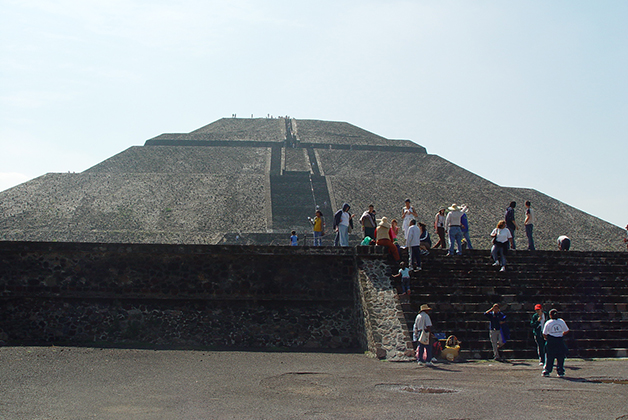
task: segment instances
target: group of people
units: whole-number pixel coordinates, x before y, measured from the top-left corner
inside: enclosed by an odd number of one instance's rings
[[[558,312],[555,308],[548,312],[544,311],[541,304],[536,304],[530,323],[535,341],[539,360],[539,365],[543,367],[542,376],[549,377],[556,362],[556,370],[559,377],[565,377],[564,362],[568,352],[564,337],[569,332],[569,328],[564,320],[558,317]],[[431,365],[436,362],[433,352],[433,347],[430,343],[429,336],[433,337],[431,316],[429,315],[432,309],[428,304],[422,304],[413,326],[413,339],[417,347],[416,355],[419,365]],[[489,322],[489,339],[491,343],[494,360],[502,360],[498,350],[511,338],[506,320],[506,316],[501,310],[497,303],[484,313]]]
[[[400,232],[403,232],[403,237],[410,256],[410,265],[416,270],[421,268],[421,255],[427,255],[433,244],[426,224],[417,221],[418,215],[411,203],[411,199],[406,199],[401,210],[401,228],[397,219],[389,220],[387,216],[377,220],[374,205],[369,205],[359,219],[364,236],[363,245],[374,243],[388,248],[395,261],[400,261]],[[446,208],[442,208],[436,216],[435,229],[440,238],[436,246],[445,247],[445,231],[449,232],[450,242],[449,255],[461,254],[463,241],[470,250],[472,246],[468,231],[467,206],[460,207],[453,203],[447,215],[445,215]],[[333,228],[336,235],[335,246],[348,246],[348,234],[354,227],[353,220],[356,214],[351,214],[349,204],[344,203],[341,209],[336,212],[334,216]],[[455,252],[455,245],[459,247]]]
[[[434,229],[439,239],[433,248],[446,248],[449,241],[448,256],[461,255],[464,248],[473,249],[469,233],[468,205],[459,206],[454,203],[449,208],[441,207],[435,216]],[[401,211],[402,230],[405,240],[405,245],[409,254],[409,265],[415,270],[421,270],[421,256],[429,253],[428,249],[432,248],[432,242],[426,224],[417,221],[418,215],[411,203],[411,199],[406,199]],[[389,221],[387,216],[377,220],[374,205],[369,205],[359,219],[364,235],[363,246],[374,243],[388,248],[395,261],[400,261],[399,225],[396,219]],[[518,228],[515,218],[516,201],[512,201],[508,206],[503,219],[491,233],[492,241],[491,253],[495,266],[499,266],[501,271],[506,271],[506,255],[509,248],[516,249],[515,233]],[[348,246],[348,235],[354,227],[353,222],[356,214],[350,214],[350,205],[346,203],[334,215],[333,229],[336,233],[335,246]],[[529,250],[535,250],[533,231],[535,216],[530,201],[526,201],[525,219],[524,223],[527,237]],[[569,239],[565,237],[559,246],[569,248]],[[315,225],[314,229],[315,245],[316,245],[317,231]]]
[[[447,256],[460,255],[465,248],[473,249],[469,233],[469,224],[467,214],[469,207],[465,205],[459,206],[453,203],[449,208],[441,207],[435,216],[434,229],[439,239],[432,248],[446,248],[448,235],[449,248]],[[362,244],[374,243],[388,247],[395,260],[399,260],[399,243],[398,239],[400,230],[396,218],[389,221],[387,217],[377,220],[373,204],[366,209],[359,220],[365,239],[369,238],[372,242],[367,241]],[[504,215],[490,235],[492,239],[491,254],[495,266],[499,266],[501,271],[506,271],[506,256],[508,249],[516,250],[516,232],[519,228],[515,216],[516,201],[512,201],[507,208]],[[411,199],[406,199],[401,213],[402,229],[409,252],[413,256],[413,248],[418,249],[415,260],[410,262],[416,267],[420,267],[420,255],[426,255],[432,246],[432,240],[425,224],[417,221],[418,214],[411,204]],[[354,227],[355,214],[349,214],[350,207],[348,203],[344,203],[341,209],[334,214],[333,228],[335,235],[334,246],[349,246],[349,234]],[[530,201],[526,201],[524,225],[528,245],[527,249],[532,251],[536,250],[533,234],[535,214]],[[321,246],[325,228],[325,224],[322,212],[317,208],[314,218],[308,217],[313,229],[313,246]],[[570,251],[571,239],[565,235],[560,235],[556,241],[559,251]],[[292,245],[298,245],[296,232],[292,231],[290,241]],[[627,236],[623,241],[628,246],[628,224],[626,230]],[[417,229],[410,229],[413,225]]]
[[[539,365],[543,367],[542,376],[549,377],[556,361],[556,369],[559,377],[564,377],[565,373],[564,365],[564,361],[567,354],[567,347],[563,337],[569,332],[569,328],[564,320],[558,317],[558,312],[555,308],[548,312],[544,311],[541,304],[536,304],[534,310],[530,324],[536,345],[539,359]],[[499,304],[495,304],[483,314],[489,319],[489,336],[495,360],[500,360],[499,350],[509,338],[509,331],[506,321],[506,316],[500,309]]]
[[[358,220],[364,235],[363,245],[375,244],[387,247],[395,260],[400,262],[400,251],[402,246],[408,249],[410,266],[415,270],[421,270],[421,255],[427,255],[432,247],[432,241],[426,224],[417,221],[418,215],[410,199],[406,199],[400,213],[401,229],[396,218],[391,220],[386,217],[377,218],[374,205],[369,205]],[[469,233],[468,205],[459,206],[454,203],[449,208],[441,207],[434,217],[434,230],[439,237],[433,248],[446,248],[449,241],[447,256],[460,255],[464,249],[473,249]],[[516,232],[519,228],[517,224],[515,214],[516,202],[512,201],[506,209],[504,217],[490,234],[492,239],[491,254],[494,261],[493,265],[500,267],[500,271],[506,271],[508,249],[516,250]],[[345,202],[341,209],[334,214],[332,227],[335,234],[334,246],[349,246],[349,235],[354,228],[355,215],[350,212],[351,206]],[[526,201],[524,225],[528,243],[528,250],[535,250],[533,234],[535,214],[530,201]],[[322,213],[318,208],[314,218],[307,217],[313,226],[314,246],[321,246],[325,225]],[[570,239],[563,235],[558,238],[558,246],[560,250],[570,250]],[[296,244],[295,240],[296,234],[291,235],[291,244]],[[404,244],[400,241],[400,232],[403,232]]]

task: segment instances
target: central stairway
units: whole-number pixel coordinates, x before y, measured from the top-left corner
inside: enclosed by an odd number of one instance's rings
[[[281,175],[270,175],[271,184],[273,227],[276,231],[287,231],[296,230],[300,235],[304,232],[311,232],[312,227],[306,217],[314,217],[317,204],[323,213],[329,230],[333,221],[333,216],[325,178],[321,176],[313,175],[308,172],[286,171]]]
[[[491,346],[488,337],[488,322],[483,313],[498,302],[507,317],[512,339],[502,348],[502,356],[509,358],[536,358],[535,344],[529,324],[535,304],[542,304],[545,311],[556,308],[571,330],[566,339],[572,357],[628,357],[628,253],[597,252],[519,251],[509,253],[507,272],[500,272],[494,267],[488,250],[468,250],[463,256],[447,257],[444,250],[431,250],[429,255],[423,257],[423,269],[413,273],[411,284],[412,293],[409,297],[402,295],[400,299],[407,325],[410,332],[421,304],[428,303],[433,309],[431,316],[435,332],[456,335],[462,342],[463,356],[470,358],[492,358]]]

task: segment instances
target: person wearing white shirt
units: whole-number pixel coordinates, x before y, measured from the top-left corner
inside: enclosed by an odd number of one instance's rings
[[[408,248],[410,264],[416,270],[421,270],[420,243],[421,231],[416,224],[416,220],[412,219],[409,226],[406,238],[406,247]]]
[[[402,209],[402,215],[401,215],[403,223],[402,228],[405,236],[407,237],[407,232],[410,225],[410,220],[415,220],[418,215],[414,208],[411,205],[410,199],[406,199],[404,205]]]
[[[554,365],[554,360],[556,360],[557,367],[556,369],[559,377],[564,377],[565,375],[564,362],[567,350],[563,337],[570,331],[564,320],[558,317],[558,311],[555,309],[551,309],[549,313],[550,320],[546,322],[543,328],[543,335],[546,341],[546,356],[545,364],[542,376],[549,377]]]
[[[494,262],[493,266],[501,266],[500,272],[506,271],[506,266],[507,262],[506,257],[509,241],[512,246],[513,240],[511,232],[507,227],[505,220],[500,220],[495,228],[490,235],[493,239],[493,244],[491,250],[491,255],[495,262]]]
[[[414,341],[418,342],[417,357],[419,365],[423,366],[427,365],[432,366],[434,359],[432,359],[432,349],[429,343],[421,343],[420,338],[423,331],[429,336],[431,330],[432,322],[429,313],[432,309],[427,304],[423,304],[420,309],[420,312],[417,316],[413,328],[413,337]]]
[[[457,254],[460,255],[462,254],[462,248],[461,243],[463,236],[461,225],[461,219],[463,214],[460,208],[456,204],[452,204],[452,206],[448,208],[449,212],[445,220],[445,228],[449,233],[449,238],[450,242],[449,251],[447,255],[451,256],[455,255],[454,249],[457,244]]]

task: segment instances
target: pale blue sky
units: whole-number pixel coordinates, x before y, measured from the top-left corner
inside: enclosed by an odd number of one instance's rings
[[[388,138],[411,139],[436,154],[501,185],[533,188],[622,227],[628,223],[627,171],[628,93],[628,1],[321,1],[317,2],[257,1],[0,0],[0,190],[49,172],[80,172],[123,150],[165,132],[188,132],[226,116],[292,115],[296,118],[346,121]]]

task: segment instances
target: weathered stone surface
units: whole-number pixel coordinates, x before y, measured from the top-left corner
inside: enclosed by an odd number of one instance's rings
[[[389,269],[384,261],[380,260],[364,260],[359,273],[359,283],[361,294],[364,323],[366,330],[367,347],[377,358],[395,361],[405,361],[414,359],[410,334],[403,318],[399,319],[399,314],[402,310],[396,292],[391,283],[387,273]]]
[[[34,243],[17,243],[1,242],[0,247],[0,340],[15,344],[40,344],[61,343],[85,345],[100,343],[158,346],[237,348],[347,349],[358,350],[362,347],[360,333],[364,328],[356,304],[356,283],[355,254],[346,248],[327,248],[326,254],[308,254],[298,247],[260,247]]]
[[[379,217],[399,218],[404,199],[411,198],[421,220],[431,228],[437,208],[455,203],[469,205],[470,234],[474,247],[482,249],[490,246],[488,235],[503,216],[509,201],[518,201],[517,222],[523,225],[523,201],[531,200],[536,211],[535,238],[538,249],[554,250],[557,236],[566,234],[572,238],[572,250],[623,251],[623,230],[534,190],[501,187],[437,156],[428,154],[424,148],[410,141],[390,140],[344,122],[305,120],[229,118],[217,121],[190,133],[161,135],[139,147],[132,147],[79,174],[48,174],[0,193],[0,240],[207,244],[252,234],[289,234],[293,229],[302,237],[313,234],[308,220],[318,205],[326,217],[327,233],[331,233],[333,213],[346,201],[358,216],[371,204],[375,204]],[[525,234],[519,230],[517,237],[519,248],[525,248]],[[362,235],[357,225],[351,243],[357,243]],[[246,239],[248,243],[268,238],[253,235]]]

